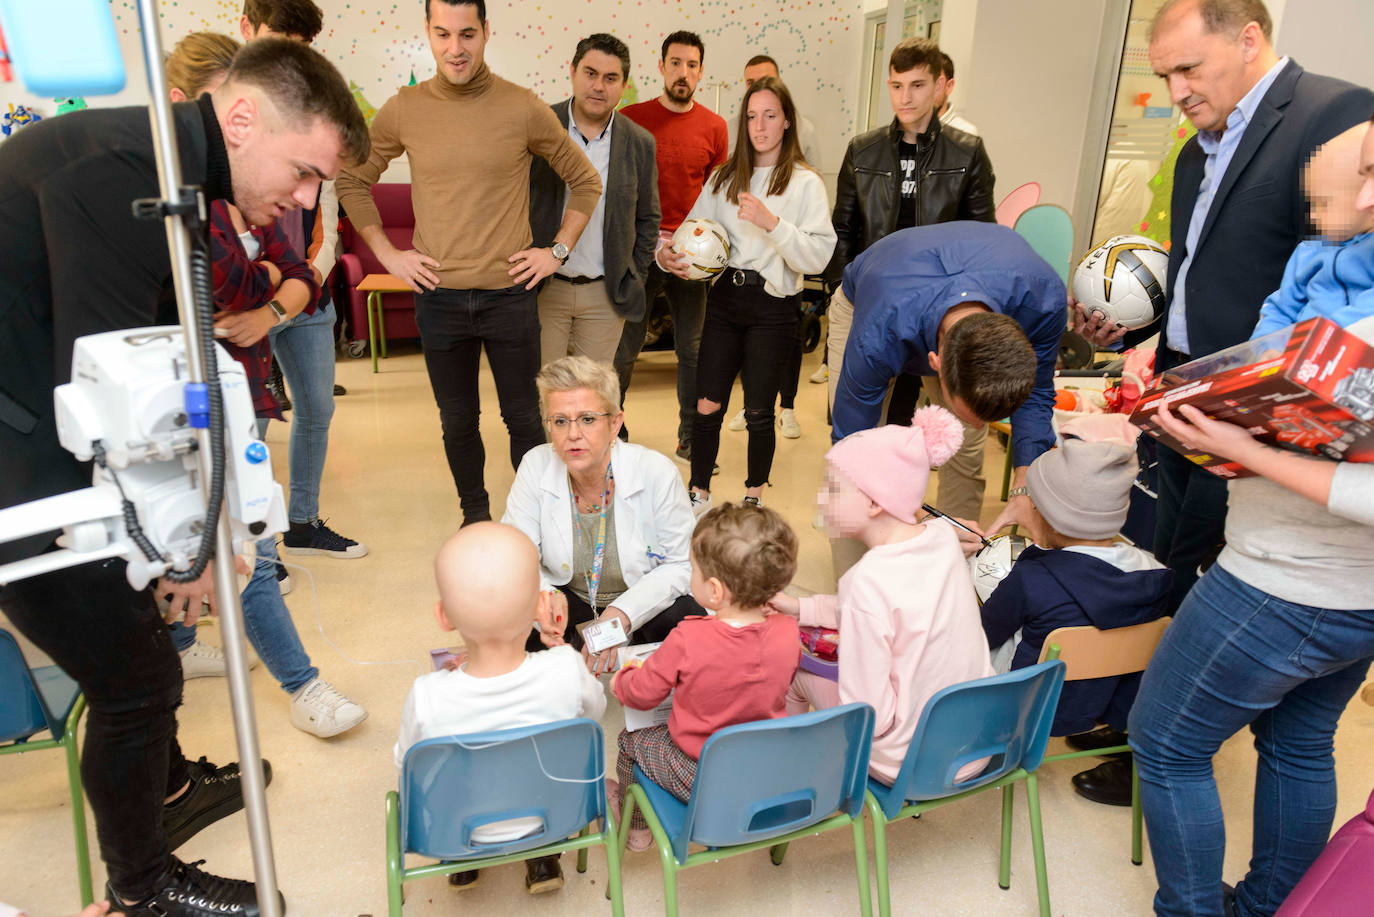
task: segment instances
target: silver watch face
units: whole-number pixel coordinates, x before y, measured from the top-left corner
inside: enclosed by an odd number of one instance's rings
[[[552,247],[551,250],[555,257],[560,260],[566,260],[570,253],[569,249],[563,242],[555,242]]]

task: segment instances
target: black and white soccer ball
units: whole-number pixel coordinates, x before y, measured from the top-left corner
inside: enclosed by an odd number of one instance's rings
[[[985,602],[1000,583],[1009,573],[1012,566],[1025,548],[1032,543],[1030,539],[1017,534],[1007,534],[993,537],[988,545],[969,558],[969,564],[975,590],[980,605]]]
[[[1165,308],[1168,253],[1159,243],[1140,235],[1119,235],[1111,238],[1085,255],[1076,268],[1072,280],[1073,297],[1091,314],[1130,329],[1148,326],[1162,315]]]

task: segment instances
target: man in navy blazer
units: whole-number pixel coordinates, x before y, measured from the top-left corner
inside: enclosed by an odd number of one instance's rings
[[[577,246],[565,257],[563,265],[543,283],[538,301],[541,330],[541,364],[546,364],[571,352],[612,363],[625,321],[641,321],[645,312],[645,277],[657,243],[660,215],[654,138],[645,128],[615,114],[631,67],[628,47],[612,35],[598,32],[578,42],[571,66],[573,97],[552,106],[557,117],[600,173],[604,192]],[[543,158],[534,158],[531,169],[530,220],[535,245],[551,243],[562,218],[567,187]]]
[[[1260,305],[1280,284],[1289,255],[1310,229],[1301,183],[1302,168],[1318,146],[1374,113],[1374,93],[1343,81],[1313,74],[1273,50],[1269,14],[1260,0],[1172,0],[1162,6],[1151,27],[1149,52],[1153,70],[1166,81],[1172,99],[1199,130],[1179,154],[1174,176],[1166,313],[1159,327],[1129,334],[1077,312],[1076,329],[1100,346],[1136,342],[1159,330],[1156,372],[1248,340],[1257,322]],[[1175,572],[1170,609],[1176,609],[1196,580],[1199,566],[1214,558],[1223,540],[1227,497],[1226,483],[1171,450],[1160,449],[1155,555]]]

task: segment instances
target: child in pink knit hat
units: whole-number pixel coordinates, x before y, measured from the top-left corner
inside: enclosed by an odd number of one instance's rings
[[[798,616],[801,625],[837,628],[840,632],[838,682],[799,669],[787,699],[789,715],[858,701],[872,705],[877,714],[869,775],[889,785],[896,777],[922,710],[931,696],[947,685],[993,675],[971,579],[954,528],[945,519],[917,520],[931,470],[951,458],[963,441],[963,428],[955,416],[941,407],[918,409],[910,427],[891,425],[852,434],[835,445],[826,455],[825,479],[817,499],[831,535],[860,539],[868,549],[859,562],[839,579],[837,595],[796,598],[779,593],[770,604],[779,611]],[[966,780],[983,770],[984,761],[967,764],[957,776]]]

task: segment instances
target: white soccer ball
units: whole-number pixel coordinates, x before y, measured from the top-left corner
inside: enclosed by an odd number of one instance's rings
[[[1168,253],[1159,243],[1140,235],[1119,235],[1109,239],[1083,257],[1072,276],[1072,290],[1074,297],[1088,313],[1132,329],[1144,327],[1156,321],[1165,310]]]
[[[723,226],[714,220],[694,218],[684,221],[674,233],[672,247],[675,252],[687,254],[689,261],[688,269],[690,279],[697,280],[707,279],[720,273],[729,264],[730,250],[729,238]]]
[[[975,590],[980,605],[985,602],[999,584],[1009,573],[1013,564],[1027,546],[1031,544],[1030,540],[1020,535],[1009,534],[992,537],[988,546],[983,548],[968,560]]]

